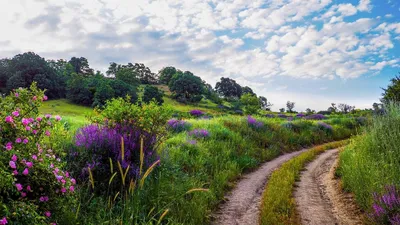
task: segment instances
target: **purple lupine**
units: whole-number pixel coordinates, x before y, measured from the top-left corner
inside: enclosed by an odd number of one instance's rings
[[[308,120],[322,120],[326,119],[326,116],[325,116],[321,114],[314,114],[304,117]]]
[[[167,129],[176,133],[177,133],[189,130],[191,126],[191,124],[183,120],[172,119],[167,122]]]
[[[254,118],[249,115],[247,118],[248,125],[253,128],[256,129],[262,128],[264,124],[262,122],[258,121]]]
[[[275,118],[275,115],[273,114],[266,114],[265,117],[270,118]]]
[[[210,136],[210,134],[207,130],[203,129],[196,129],[188,133],[188,135],[196,138],[206,138]]]
[[[372,213],[368,214],[371,220],[378,224],[396,224],[400,225],[400,190],[396,188],[397,187],[393,185],[389,185],[384,188],[385,191],[381,194],[373,193],[373,199],[374,201],[372,207]]]
[[[305,116],[305,114],[300,113],[295,116],[298,118],[304,118]]]
[[[278,114],[278,117],[281,118],[286,118],[288,117],[284,114]]]
[[[195,110],[191,110],[190,113],[192,116],[199,117],[203,115],[204,113],[204,112],[198,109],[193,109]]]
[[[331,131],[333,130],[333,127],[330,125],[323,122],[318,122],[317,125],[318,123],[318,128],[319,126],[322,130]]]

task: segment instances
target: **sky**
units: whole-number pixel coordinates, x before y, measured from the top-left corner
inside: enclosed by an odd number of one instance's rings
[[[319,110],[327,109],[332,102],[354,105],[358,108],[370,108],[374,102],[378,102],[382,92],[382,87],[386,87],[391,79],[400,72],[400,0],[180,0],[0,0],[0,58],[9,57],[28,51],[32,51],[47,59],[68,59],[74,56],[87,58],[92,68],[105,72],[110,62],[125,63],[143,63],[155,72],[166,66],[174,66],[182,70],[188,70],[214,86],[221,77],[231,77],[243,86],[249,86],[259,95],[267,97],[275,110],[284,107],[287,100],[296,102],[295,110],[302,111],[308,108]]]

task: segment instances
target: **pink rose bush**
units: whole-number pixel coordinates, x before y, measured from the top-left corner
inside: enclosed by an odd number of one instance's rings
[[[63,204],[70,200],[75,190],[76,181],[72,178],[68,172],[63,170],[64,164],[54,152],[58,152],[50,148],[49,139],[51,138],[53,125],[62,119],[58,116],[53,118],[50,114],[43,117],[39,116],[39,108],[43,100],[47,100],[42,91],[38,90],[35,83],[28,89],[21,89],[15,90],[8,96],[4,98],[0,98],[0,135],[0,206],[0,224],[49,224],[57,222],[57,216],[70,209],[62,209],[68,204]]]

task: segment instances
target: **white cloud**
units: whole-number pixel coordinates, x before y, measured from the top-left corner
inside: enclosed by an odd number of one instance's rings
[[[359,5],[357,7],[358,10],[363,11],[367,11],[369,12],[372,8],[372,6],[370,4],[370,0],[360,0]]]

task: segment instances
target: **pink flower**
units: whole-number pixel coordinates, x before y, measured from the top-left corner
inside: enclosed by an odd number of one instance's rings
[[[3,217],[0,221],[0,225],[6,225],[8,222],[6,218],[7,217]]]
[[[29,186],[27,186],[26,190],[30,192],[32,191],[31,187]]]
[[[42,100],[45,101],[49,100],[47,99],[49,98],[45,95],[44,95]]]
[[[13,123],[14,121],[12,117],[13,116],[7,116],[5,119],[6,122],[9,123]]]
[[[50,225],[58,225],[55,223],[50,223]]]
[[[25,138],[23,141],[24,144],[26,144],[30,141],[29,140]]]
[[[50,217],[51,216],[51,212],[49,211],[47,211],[43,214],[47,217]]]
[[[37,117],[36,120],[40,122],[41,120],[42,122],[42,118],[41,117]]]
[[[51,114],[47,114],[44,116],[48,119],[51,118]]]
[[[29,119],[24,118],[22,119],[22,123],[25,127],[26,126],[30,123],[29,120]]]
[[[15,185],[18,191],[19,191],[23,190],[23,186],[21,184],[17,183]]]
[[[74,186],[70,186],[69,190],[71,191],[69,192],[74,192]]]
[[[31,129],[31,127],[30,126],[26,126],[26,131],[30,131]]]
[[[19,93],[15,93],[15,97],[19,97]]]
[[[59,173],[59,169],[57,168],[55,168],[54,171],[55,173]]]
[[[66,173],[65,171],[65,175],[68,179],[69,176],[69,172],[67,171]]]
[[[50,131],[46,130],[45,133],[46,136],[50,136]]]
[[[17,161],[18,157],[14,154],[11,158],[12,161],[15,162]]]
[[[16,163],[13,161],[9,161],[9,165],[12,169],[16,169],[17,167],[16,168]]]
[[[40,203],[41,202],[44,202],[45,201],[43,196],[39,198]]]
[[[63,176],[56,175],[56,179],[59,181],[63,179]]]
[[[8,142],[6,145],[6,150],[10,151],[12,148],[12,142]]]
[[[62,187],[61,190],[62,193],[65,193],[66,192],[66,188]]]
[[[54,164],[51,163],[50,166],[50,168],[54,168]]]
[[[36,155],[32,155],[32,159],[37,160],[37,156]]]
[[[15,142],[17,143],[21,143],[22,141],[22,139],[21,138],[17,138]]]
[[[71,183],[75,185],[76,184],[76,180],[73,178],[69,181],[71,181]]]
[[[25,168],[23,172],[22,172],[24,176],[25,174],[25,176],[29,174],[29,172],[28,168]]]
[[[28,119],[29,123],[30,123],[34,122],[34,119],[32,118],[30,118]]]
[[[63,178],[61,181],[62,184],[65,184],[66,182]]]
[[[27,165],[29,169],[30,168],[34,165],[33,164],[32,162],[26,162],[26,167]]]
[[[12,111],[12,115],[16,117],[20,116],[19,115],[19,112],[18,111],[14,111],[13,113]]]
[[[37,130],[33,130],[32,132],[35,136],[38,132]]]
[[[18,171],[16,170],[14,170],[13,173],[15,176],[18,175]]]
[[[37,99],[37,96],[35,96],[31,99],[34,101],[38,100]]]
[[[60,121],[62,118],[58,115],[55,116],[56,121]]]
[[[26,197],[27,194],[24,192],[22,192],[21,195],[23,198]]]
[[[48,196],[44,196],[44,200],[46,203],[49,199],[49,197]]]

